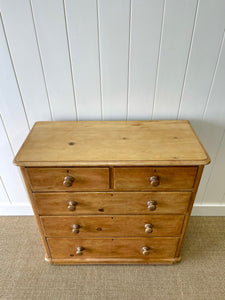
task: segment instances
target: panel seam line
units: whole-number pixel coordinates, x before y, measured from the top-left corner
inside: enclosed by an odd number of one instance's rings
[[[37,46],[39,57],[40,62],[41,66],[42,72],[44,83],[46,93],[47,97],[48,103],[51,119],[52,121],[53,119],[52,109],[51,105],[48,91],[46,77],[42,60],[41,52],[39,43],[38,38],[38,36],[35,22],[34,15],[33,11],[32,0],[30,0],[30,7],[32,19],[33,24],[34,28],[35,38]]]
[[[214,84],[217,71],[218,67],[222,52],[223,48],[224,41],[225,35],[225,29],[223,35],[223,36],[221,41],[219,53],[217,58],[214,71],[212,79],[210,86],[209,92],[208,94],[206,103],[202,118],[202,120],[204,120],[208,105],[209,105],[209,103],[212,92]]]
[[[67,41],[67,45],[69,60],[70,69],[72,85],[73,94],[75,110],[76,115],[76,119],[79,120],[78,115],[77,101],[76,96],[74,76],[72,61],[71,48],[69,39],[68,26],[66,11],[65,0],[63,0],[63,10],[65,26],[66,36]]]
[[[155,79],[154,89],[153,102],[151,115],[151,119],[153,119],[153,118],[155,107],[156,92],[158,83],[159,69],[160,60],[162,44],[163,30],[165,18],[165,12],[166,4],[166,0],[164,0],[162,16],[161,30],[160,35],[159,48],[158,52],[157,63]]]
[[[129,17],[129,30],[128,47],[128,63],[127,80],[127,95],[126,112],[126,120],[128,119],[129,105],[130,86],[130,65],[131,49],[131,24],[132,8],[132,0],[130,0]]]
[[[193,45],[193,41],[196,28],[197,19],[198,13],[199,8],[200,0],[198,0],[196,7],[194,21],[191,38],[190,45],[188,52],[188,55],[186,63],[185,69],[182,86],[181,91],[180,99],[177,114],[177,118],[176,118],[177,120],[180,116],[182,103],[183,101],[184,90],[186,82],[188,70],[189,69],[190,59],[191,54]]]
[[[101,120],[103,120],[103,103],[102,86],[102,76],[101,63],[101,59],[100,42],[100,33],[99,26],[100,28],[99,15],[99,5],[98,0],[96,0],[96,8],[97,24],[97,29],[98,45],[98,58],[99,60],[98,64],[99,70],[99,80],[100,96],[101,113]]]
[[[9,55],[12,67],[16,82],[17,87],[19,92],[20,98],[23,108],[25,116],[27,122],[28,128],[30,131],[30,126],[28,118],[26,111],[24,102],[23,98],[19,84],[15,68],[12,57],[8,41],[6,33],[2,16],[1,11],[0,14],[0,21],[1,21],[4,34]]]

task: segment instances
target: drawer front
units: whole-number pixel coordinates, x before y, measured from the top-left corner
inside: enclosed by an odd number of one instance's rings
[[[197,170],[197,167],[146,167],[135,167],[133,168],[123,167],[121,168],[115,168],[114,172],[114,176],[115,180],[114,183],[115,189],[129,190],[138,189],[156,190],[167,189],[192,189],[194,185],[195,178]]]
[[[142,236],[146,237],[157,236],[179,236],[182,228],[184,217],[183,215],[157,215],[151,216],[147,215],[135,216],[124,215],[122,216],[81,216],[69,217],[55,216],[41,217],[42,222],[45,234],[48,237],[104,237],[125,236],[129,237]]]
[[[113,214],[185,214],[191,197],[191,192],[117,192],[113,193],[107,192],[93,192],[89,193],[83,192],[79,193],[74,192],[70,193],[34,193],[33,195],[39,215],[66,215],[89,214],[98,214],[102,215]]]
[[[98,239],[91,239],[87,240],[83,239],[65,238],[49,238],[47,239],[52,257],[54,259],[72,259],[76,261],[83,261],[87,259],[114,258],[137,258],[141,260],[162,259],[174,258],[179,238],[165,237],[167,238],[142,238],[138,239],[132,238]]]
[[[27,168],[26,170],[28,175],[32,191],[65,191],[86,190],[90,190],[109,189],[109,168]]]

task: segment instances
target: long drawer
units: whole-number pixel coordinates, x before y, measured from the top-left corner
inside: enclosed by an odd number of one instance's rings
[[[32,191],[65,191],[88,190],[94,190],[109,189],[109,168],[25,168],[28,176]]]
[[[167,189],[171,190],[184,189],[192,189],[194,185],[195,178],[197,171],[197,167],[119,167],[114,169],[114,189],[129,190],[139,189],[154,190],[160,190]]]
[[[91,214],[107,215],[108,214],[184,214],[187,209],[191,195],[191,192],[113,192],[115,193],[107,192],[83,192],[81,193],[75,192],[69,193],[34,193],[33,196],[36,201],[37,212],[41,215],[68,215]]]
[[[148,237],[155,236],[176,236],[180,235],[183,223],[184,217],[183,215],[142,215],[131,216],[127,215],[121,216],[76,216],[72,217],[52,216],[41,217],[41,219],[45,234],[48,237],[100,237],[119,236],[127,237],[144,236]]]
[[[154,238],[141,238],[137,239],[135,238],[95,239],[85,239],[63,238],[49,238],[47,239],[52,258],[57,259],[73,260],[79,262],[91,259],[118,258],[131,258],[143,260],[174,258],[179,238],[173,237],[160,238],[156,237]]]

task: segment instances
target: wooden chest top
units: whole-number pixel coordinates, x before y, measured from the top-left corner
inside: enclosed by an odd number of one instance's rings
[[[36,122],[29,135],[14,160],[14,163],[20,166],[103,166],[109,165],[120,166],[146,166],[199,165],[204,165],[210,162],[209,157],[196,136],[189,122],[185,120],[173,120],[169,121],[64,121]]]
[[[176,120],[174,121],[81,121],[37,122],[34,126],[14,160],[21,170],[30,198],[45,248],[47,261],[52,264],[125,264],[129,263],[154,264],[172,264],[181,260],[180,250],[203,169],[210,160],[188,121]]]

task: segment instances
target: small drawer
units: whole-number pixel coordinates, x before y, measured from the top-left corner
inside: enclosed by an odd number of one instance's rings
[[[115,177],[114,185],[115,189],[128,190],[140,189],[147,190],[160,190],[164,189],[168,190],[185,189],[192,189],[194,185],[195,178],[197,170],[197,167],[135,167],[131,168],[127,167],[120,167],[114,169],[114,179]]]
[[[109,168],[25,168],[28,176],[32,191],[65,191],[86,190],[90,190],[109,189]]]
[[[70,215],[91,214],[108,215],[115,214],[119,215],[126,214],[185,214],[190,200],[191,194],[190,192],[113,192],[115,193],[107,192],[80,192],[63,193],[58,192],[58,193],[33,193],[37,209],[39,215]]]
[[[97,261],[105,258],[112,259],[118,259],[122,260],[127,258],[140,260],[163,259],[170,259],[174,258],[179,238],[168,237],[162,238],[154,237],[156,238],[145,238],[133,239],[129,238],[101,239],[91,239],[87,240],[85,239],[63,238],[49,238],[47,239],[51,254],[53,259],[61,259],[78,261]]]
[[[41,219],[45,234],[48,237],[117,237],[121,236],[131,237],[142,236],[146,237],[157,236],[179,236],[181,232],[184,218],[184,215],[156,215],[152,216],[148,215],[141,215],[134,216],[124,215],[122,216],[76,216],[72,217],[52,216],[41,217]]]

